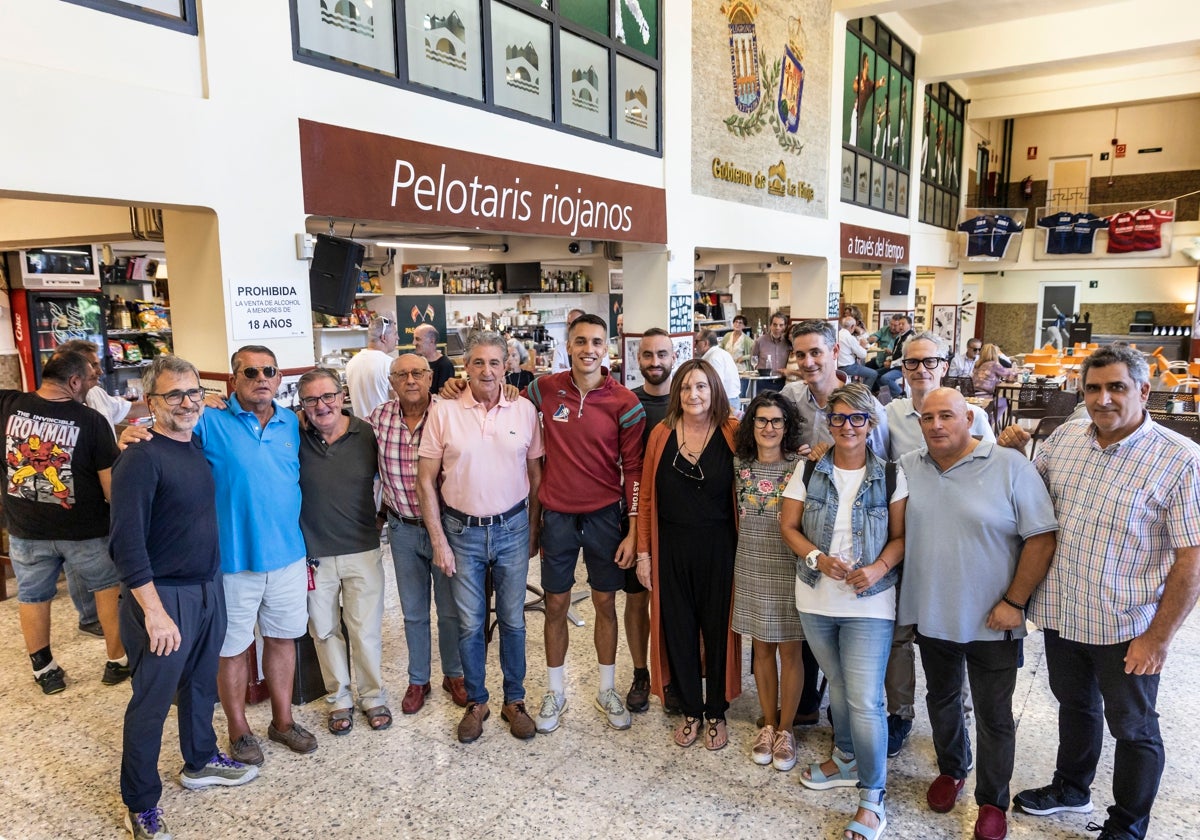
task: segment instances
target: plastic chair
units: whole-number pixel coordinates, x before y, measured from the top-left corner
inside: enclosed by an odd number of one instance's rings
[[[1194,363],[1188,363],[1188,375],[1192,377],[1200,377],[1200,364]]]
[[[966,396],[972,396],[974,393],[974,384],[971,377],[945,376],[942,381],[942,386],[957,390]]]
[[[1057,358],[1052,354],[1048,354],[1037,352],[1024,354],[1023,364],[1029,366],[1029,365],[1044,364],[1055,360]]]
[[[1053,431],[1066,422],[1078,403],[1078,394],[1074,392],[1062,391],[1050,391],[1045,396],[1045,414],[1038,422],[1031,435],[1032,441],[1030,452],[1030,459],[1032,460],[1038,441],[1047,439]]]
[[[1056,362],[1050,362],[1046,363],[1037,363],[1033,365],[1035,376],[1040,376],[1054,377],[1062,375],[1062,367],[1060,363]]]

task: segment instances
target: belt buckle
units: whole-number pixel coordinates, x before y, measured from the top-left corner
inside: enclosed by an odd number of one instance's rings
[[[478,527],[488,527],[492,525],[497,517],[494,515],[488,515],[490,516],[476,518]]]

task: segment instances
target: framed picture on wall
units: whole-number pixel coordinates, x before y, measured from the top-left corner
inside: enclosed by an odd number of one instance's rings
[[[955,305],[934,305],[933,310],[933,319],[932,330],[947,341],[951,354],[958,352],[958,336],[959,320],[958,313],[959,307]]]

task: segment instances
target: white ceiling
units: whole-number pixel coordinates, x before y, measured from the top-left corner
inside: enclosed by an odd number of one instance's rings
[[[1118,0],[1032,0],[948,0],[925,4],[916,4],[898,13],[921,35],[936,34],[968,29],[1004,22],[1034,18],[1046,15],[1086,10],[1122,1]]]

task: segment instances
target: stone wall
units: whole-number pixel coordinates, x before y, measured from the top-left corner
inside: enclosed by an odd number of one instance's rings
[[[1107,176],[1093,177],[1090,182],[1089,199],[1091,204],[1132,203],[1148,205],[1200,190],[1200,170],[1150,173],[1116,176],[1109,187]],[[1023,197],[1019,180],[1009,184],[1007,191],[1002,190],[997,198],[983,200],[982,206],[1013,208],[1027,208],[1031,218],[1038,208],[1046,205],[1047,181],[1039,180],[1033,181],[1033,194],[1028,200]],[[1194,194],[1178,200],[1175,221],[1194,221],[1200,218],[1200,195]],[[968,194],[965,207],[979,207],[980,196]],[[969,183],[974,184],[974,172]]]
[[[1009,304],[987,303],[985,308],[984,343],[995,343],[1007,354],[1022,353],[1034,348],[1031,341],[1036,325],[1037,307],[1036,303],[1022,304]],[[1183,325],[1191,323],[1191,317],[1185,311],[1185,305],[1180,303],[1126,303],[1104,304],[1083,304],[1081,312],[1089,312],[1094,334],[1126,334],[1133,320],[1135,311],[1148,309],[1154,313],[1155,323],[1169,325]],[[1154,341],[1153,336],[1148,336],[1146,341]]]
[[[15,353],[0,355],[0,389],[22,390],[22,383],[19,356]]]

